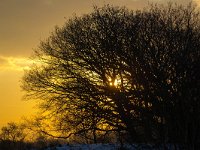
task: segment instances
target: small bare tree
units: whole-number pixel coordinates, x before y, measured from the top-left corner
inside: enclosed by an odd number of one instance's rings
[[[23,131],[24,129],[24,127],[13,122],[10,122],[7,124],[8,125],[1,128],[0,139],[4,141],[10,141],[14,142],[23,141],[26,135],[25,134]]]

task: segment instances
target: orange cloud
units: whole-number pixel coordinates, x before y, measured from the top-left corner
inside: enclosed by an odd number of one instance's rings
[[[26,58],[20,57],[8,57],[0,56],[0,71],[10,70],[17,71],[21,71],[28,70],[30,66],[30,65],[34,63],[34,61]]]
[[[200,5],[200,0],[194,0],[194,4],[195,2],[199,7]]]

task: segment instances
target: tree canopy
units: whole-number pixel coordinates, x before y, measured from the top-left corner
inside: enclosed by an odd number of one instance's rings
[[[33,99],[39,99],[41,108],[46,111],[46,117],[53,118],[57,130],[68,133],[68,135],[86,132],[93,133],[94,139],[97,131],[105,132],[114,131],[127,132],[131,140],[135,142],[160,142],[165,143],[169,142],[194,145],[198,143],[200,139],[200,103],[199,96],[200,90],[199,71],[200,65],[199,61],[200,55],[200,23],[199,12],[191,3],[187,6],[181,6],[170,4],[166,6],[153,5],[148,8],[141,11],[131,11],[124,7],[115,7],[108,5],[99,8],[95,6],[92,13],[70,19],[61,27],[56,27],[54,31],[48,39],[42,42],[35,52],[35,58],[39,60],[40,64],[33,66],[30,71],[26,72],[23,78],[22,87],[26,92],[26,98]]]

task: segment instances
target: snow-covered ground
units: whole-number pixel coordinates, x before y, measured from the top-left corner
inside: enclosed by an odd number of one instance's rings
[[[120,149],[120,145],[110,144],[77,144],[75,145],[66,145],[59,147],[51,147],[50,149],[50,147],[45,150],[118,150]],[[138,145],[126,145],[124,146],[124,150],[163,150],[164,148],[163,146],[159,146],[159,148],[151,145],[144,144],[140,144]],[[176,147],[175,149],[174,145],[169,144],[168,146],[167,144],[167,149],[170,150],[180,150],[180,149]]]
[[[56,147],[56,148],[54,147],[46,149],[47,150],[115,150],[119,149],[120,146],[119,145],[111,144],[77,144],[75,145],[65,145],[61,147]],[[134,146],[129,146],[131,145],[127,146],[126,144],[126,148],[129,150],[135,150]]]
[[[116,150],[117,147],[113,144],[78,144],[76,145],[66,145],[62,147],[57,147],[57,149],[55,150]]]

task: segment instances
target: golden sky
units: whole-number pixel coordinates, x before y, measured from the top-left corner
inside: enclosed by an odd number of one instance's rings
[[[145,6],[150,2],[166,2],[166,0],[0,0],[0,127],[8,122],[20,120],[21,116],[27,116],[34,113],[36,111],[33,107],[35,102],[33,101],[22,101],[22,97],[23,93],[20,88],[20,80],[24,72],[32,62],[27,59],[31,56],[33,49],[37,48],[37,45],[41,42],[39,41],[47,38],[50,32],[53,31],[55,25],[62,25],[68,18],[73,16],[74,14],[79,15],[90,12],[92,10],[92,6],[95,5],[111,4],[121,6],[126,6],[131,9],[139,9]],[[172,0],[181,3],[186,3],[190,2],[190,0]],[[196,2],[200,3],[200,0],[195,0]]]

